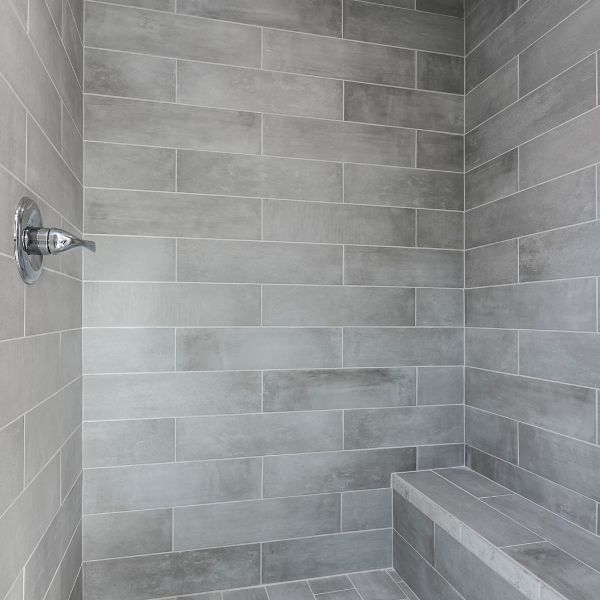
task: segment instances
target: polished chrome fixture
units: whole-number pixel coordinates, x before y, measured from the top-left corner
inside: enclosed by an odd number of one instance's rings
[[[43,255],[58,254],[77,247],[81,247],[96,252],[96,243],[79,238],[61,229],[55,228],[44,228],[40,211],[35,201],[27,197],[23,197],[19,202],[15,213],[14,230],[14,254],[21,277],[25,283],[31,284],[38,280],[42,271]]]

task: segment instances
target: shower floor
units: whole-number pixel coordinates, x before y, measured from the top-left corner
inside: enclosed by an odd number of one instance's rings
[[[327,577],[294,582],[216,592],[184,597],[177,600],[405,600],[419,600],[393,569],[387,569]]]

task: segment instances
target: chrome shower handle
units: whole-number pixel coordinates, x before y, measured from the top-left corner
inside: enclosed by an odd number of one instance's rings
[[[27,254],[31,254],[44,255],[61,253],[77,247],[82,247],[93,252],[97,251],[95,242],[83,239],[61,229],[55,228],[33,227],[27,227],[24,231],[23,239],[24,249]]]

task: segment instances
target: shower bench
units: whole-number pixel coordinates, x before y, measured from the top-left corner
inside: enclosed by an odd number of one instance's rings
[[[600,600],[600,538],[538,505],[467,468],[452,468],[439,470],[392,474],[394,505],[394,569],[422,600],[571,600]]]

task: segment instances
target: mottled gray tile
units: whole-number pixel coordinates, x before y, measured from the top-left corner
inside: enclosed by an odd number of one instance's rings
[[[0,101],[3,108],[0,117],[0,127],[3,133],[0,143],[0,161],[5,167],[18,176],[23,181],[25,177],[26,133],[26,112],[3,78],[0,82]]]
[[[251,588],[238,590],[226,591],[222,592],[223,600],[269,600],[266,592],[264,587],[257,587]]]
[[[0,472],[3,483],[0,493],[0,511],[4,512],[21,491],[24,485],[24,422],[22,417],[4,428],[0,430],[0,452],[4,459],[0,467]]]
[[[462,94],[464,86],[464,59],[461,57],[425,52],[417,52],[417,87],[421,89],[458,94]]]
[[[463,214],[459,212],[428,210],[419,210],[417,213],[417,246],[422,247],[456,249],[462,249],[464,246],[463,232],[464,224]]]
[[[417,403],[420,405],[463,404],[463,367],[418,367]]]
[[[453,17],[462,18],[464,14],[464,4],[463,0],[416,0],[416,9],[429,12],[448,15]],[[406,8],[413,8],[407,5]]]
[[[465,254],[465,288],[473,287],[516,283],[519,279],[518,246],[520,242],[516,239],[506,241],[467,250]]]
[[[287,72],[298,73],[349,80],[408,87],[414,87],[415,69],[415,59],[414,52],[408,49],[383,46],[327,37],[319,37],[286,31],[266,29],[263,35],[263,68]]]
[[[94,3],[86,7],[86,45],[95,47],[168,57],[256,67],[260,67],[261,38],[260,29],[243,25],[200,19],[190,19],[188,16],[146,11],[141,9]]]
[[[488,202],[507,196],[518,191],[518,151],[515,149],[487,163],[468,172],[465,176],[465,206],[467,210]]]
[[[497,2],[493,0],[480,0],[468,14],[465,19],[465,48],[467,55],[483,40],[507,18],[518,8],[518,0],[505,0],[501,2]]]
[[[416,507],[398,493],[393,492],[393,517],[394,529],[424,558],[432,565],[434,561],[434,522]]]
[[[64,500],[80,476],[82,471],[82,442],[81,429],[79,426],[62,447],[60,451],[61,485],[61,498]]]
[[[167,509],[98,514],[94,515],[83,515],[83,560],[86,561],[110,558],[167,552],[172,551],[172,511]]]
[[[310,588],[306,582],[302,581],[303,582],[295,582],[271,585],[266,588],[270,600],[314,600],[314,597]]]
[[[414,132],[404,129],[367,124],[321,120],[273,115],[263,115],[263,154],[295,158],[302,158],[399,166],[414,166]]]
[[[467,366],[511,373],[518,373],[518,336],[517,331],[507,330],[467,328],[465,334],[465,362]]]
[[[378,43],[394,46],[408,47],[435,52],[463,55],[463,21],[450,16],[415,11],[401,10],[391,7],[350,1],[344,3],[344,37],[352,39]]]
[[[391,473],[415,469],[415,448],[394,448],[390,449],[360,450],[264,457],[264,497],[278,497],[283,496],[380,488],[389,485]]]
[[[296,326],[300,325],[343,326],[379,325],[386,326],[415,325],[415,303],[413,290],[403,288],[329,286],[263,286],[262,297],[262,324],[276,326]]]
[[[261,197],[310,200],[328,202],[342,202],[342,165],[331,162],[300,160],[260,156],[248,156],[201,152],[178,151],[177,179],[178,190],[184,192]]]
[[[344,366],[365,367],[430,365],[457,365],[463,362],[463,336],[462,329],[454,328],[347,328],[344,334]]]
[[[340,496],[336,494],[320,494],[309,496],[255,500],[243,502],[231,502],[176,508],[174,512],[174,549],[178,551],[183,550],[227,546],[327,534],[339,532],[340,522]]]
[[[295,371],[265,371],[264,376],[264,411],[321,410],[343,408],[364,408],[380,406],[392,406],[415,405],[416,370],[409,368],[402,369],[350,369]]]
[[[419,326],[444,326],[461,327],[463,323],[464,306],[463,305],[463,291],[452,289],[422,288],[416,290],[416,324]]]
[[[314,594],[331,593],[329,592],[344,590],[353,588],[352,584],[346,575],[338,575],[340,576],[325,577],[308,581],[309,586]]]
[[[61,152],[67,164],[74,173],[79,181],[83,181],[83,144],[82,135],[68,112],[63,105],[62,111],[61,130]]]
[[[453,467],[464,465],[465,448],[463,443],[457,444],[446,444],[429,446],[425,445],[417,447],[417,469],[422,470]]]
[[[0,277],[3,283],[0,289],[0,304],[2,304],[4,316],[0,324],[0,340],[22,337],[25,331],[25,290],[23,283],[16,270],[12,259],[6,256],[0,256]],[[56,279],[61,282],[64,278],[56,276]],[[38,306],[43,306],[38,299]],[[44,327],[46,324],[40,324]]]
[[[345,266],[345,284],[356,285],[391,285],[415,287],[449,287],[463,288],[463,253],[455,250],[433,249],[418,249],[348,246],[344,250]]]
[[[198,62],[178,61],[177,70],[177,99],[180,103],[259,112],[278,113],[300,116],[336,119],[342,118],[342,82],[337,80],[218,65]]]
[[[358,569],[375,569],[387,567],[391,559],[391,548],[392,542],[391,529],[384,529],[361,532],[354,532],[267,543],[263,545],[262,576],[265,583],[298,579],[308,577],[316,577],[327,574],[354,572]]]
[[[445,170],[444,171],[462,172],[464,168],[464,136],[424,131],[417,131],[417,161],[416,166],[420,168]]]
[[[352,164],[344,164],[344,202],[362,204],[375,204],[421,208],[443,209],[461,211],[463,207],[463,199],[464,187],[462,174],[380,166]]]
[[[518,422],[490,413],[474,409],[468,405],[465,410],[465,440],[467,444],[485,452],[517,465],[519,456]]]
[[[500,495],[509,493],[508,489],[503,487],[473,471],[466,468],[453,468],[449,469],[442,469],[435,472],[471,494],[480,498],[490,496]]]
[[[350,491],[342,493],[342,531],[346,531],[363,530],[384,528],[392,526],[392,494],[390,488],[355,491]]]

